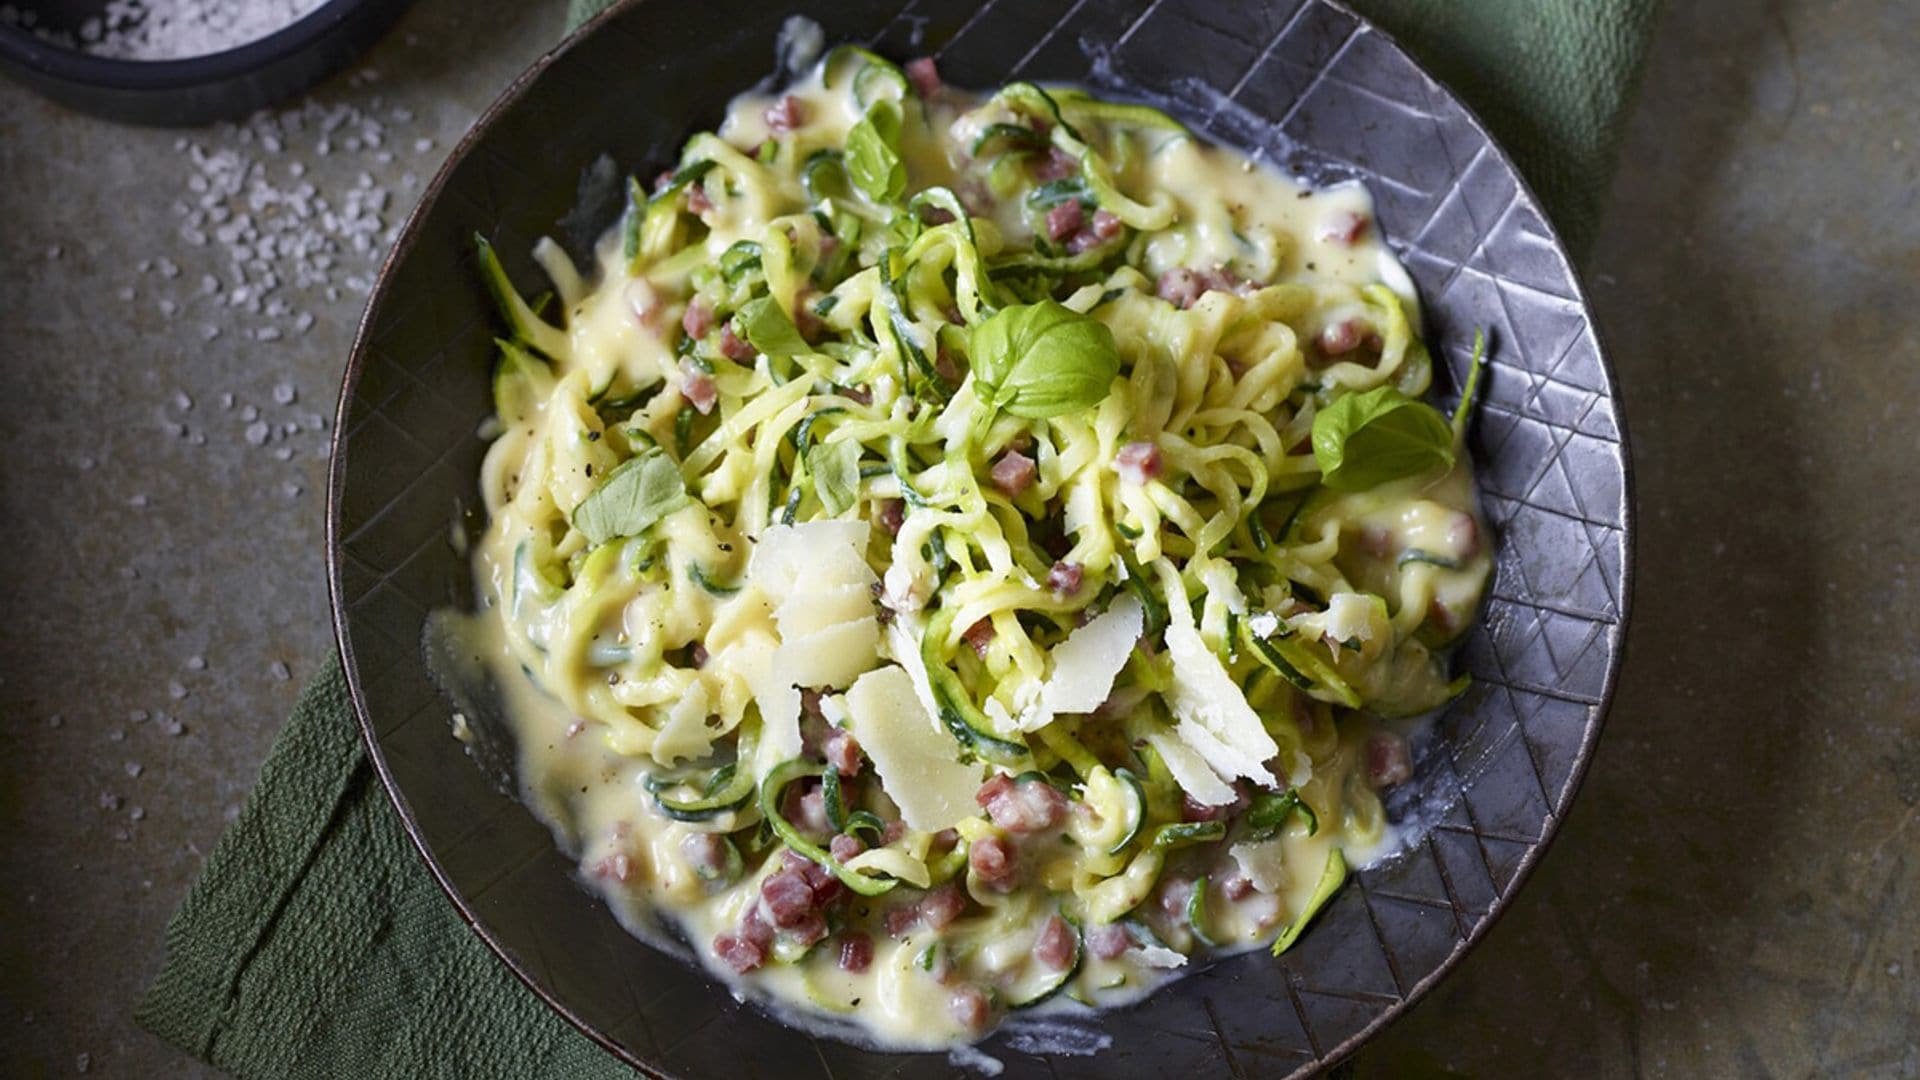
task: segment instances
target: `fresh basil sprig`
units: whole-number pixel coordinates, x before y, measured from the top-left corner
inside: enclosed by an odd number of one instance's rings
[[[848,174],[855,186],[878,204],[897,201],[904,192],[907,181],[906,170],[896,148],[901,126],[901,113],[898,103],[882,99],[871,103],[863,117],[848,132],[844,159]]]
[[[1341,397],[1314,417],[1311,442],[1325,486],[1339,491],[1361,491],[1398,479],[1453,467],[1453,428],[1437,410],[1389,385],[1362,392]]]
[[[735,314],[740,333],[756,350],[769,356],[781,357],[810,352],[810,347],[797,329],[794,323],[771,297],[760,297],[743,303]]]
[[[1109,394],[1121,362],[1109,327],[1049,299],[1038,303],[1005,307],[974,327],[970,335],[969,354],[977,395],[990,411],[1000,410],[1025,419],[1045,419],[1096,406]]]
[[[572,512],[572,524],[593,543],[600,544],[615,538],[637,536],[660,519],[690,503],[678,466],[663,450],[650,449],[614,467],[596,488],[587,495]]]
[[[862,446],[852,438],[835,442],[814,444],[807,453],[807,464],[813,478],[815,490],[828,514],[835,517],[850,508],[857,499],[860,478],[859,467]]]

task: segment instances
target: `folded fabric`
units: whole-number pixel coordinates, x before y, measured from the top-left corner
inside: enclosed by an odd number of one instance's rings
[[[241,1077],[594,1077],[632,1074],[546,1007],[470,932],[410,845],[366,758],[337,660],[330,660],[307,688],[284,728],[240,817],[223,837],[167,929],[165,966],[136,1011],[140,1024],[193,1055]],[[1356,7],[1394,34],[1479,112],[1516,159],[1577,253],[1591,240],[1613,153],[1654,19],[1655,0],[1353,0]],[[569,25],[577,25],[611,0],[572,0]]]

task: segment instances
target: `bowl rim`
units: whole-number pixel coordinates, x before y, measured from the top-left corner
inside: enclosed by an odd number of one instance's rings
[[[380,4],[384,0],[323,0],[312,10],[269,34],[220,51],[187,57],[147,60],[100,56],[43,40],[28,29],[15,25],[0,24],[0,58],[44,77],[65,83],[113,91],[144,92],[177,90],[216,83],[250,74],[313,44],[361,8]]]
[[[349,413],[372,345],[374,312],[392,286],[393,272],[420,239],[427,214],[460,163],[494,125],[554,63],[607,24],[651,0],[615,0],[532,62],[478,115],[425,186],[382,263],[354,334],[335,411],[328,466],[325,535],[330,617],[354,715],[371,764],[412,845],[463,921],[522,984],[591,1041],[647,1077],[669,1077],[579,1016],[561,997],[534,979],[500,942],[445,872],[411,811],[383,752],[362,685],[350,635],[344,590],[341,510]],[[1535,207],[1554,256],[1566,269],[1569,283],[1592,336],[1614,414],[1621,473],[1619,594],[1607,670],[1558,806],[1552,805],[1539,837],[1518,860],[1511,879],[1449,955],[1365,1025],[1293,1072],[1293,1077],[1311,1075],[1340,1063],[1417,1005],[1481,943],[1511,905],[1551,847],[1592,766],[1599,739],[1613,705],[1625,660],[1635,578],[1636,501],[1631,446],[1618,380],[1582,274],[1533,187],[1478,112],[1387,31],[1342,0],[1303,0],[1303,4],[1322,4],[1351,19],[1437,87],[1456,105],[1516,183],[1516,197]],[[330,0],[326,7],[362,0]],[[1364,183],[1369,170],[1356,166]]]

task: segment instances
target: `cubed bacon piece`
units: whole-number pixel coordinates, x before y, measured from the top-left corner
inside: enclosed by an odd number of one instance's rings
[[[1016,450],[1009,450],[998,459],[990,471],[990,477],[994,486],[1009,497],[1017,497],[1032,485],[1037,475],[1037,466],[1034,460]]]
[[[1201,276],[1190,268],[1181,267],[1163,271],[1156,284],[1156,296],[1182,309],[1191,307],[1206,290]]]
[[[751,361],[757,354],[757,350],[745,339],[738,334],[730,320],[723,328],[720,344],[720,351],[726,358],[739,362]]]
[[[950,999],[950,1012],[956,1022],[968,1031],[977,1031],[985,1028],[991,1017],[991,1007],[987,995],[977,987],[966,986],[955,990]]]
[[[1084,567],[1078,563],[1061,561],[1055,563],[1049,572],[1046,582],[1047,587],[1058,596],[1067,597],[1077,594],[1082,587],[1084,579]]]
[[[1351,211],[1339,211],[1331,214],[1323,220],[1318,235],[1322,241],[1348,246],[1356,244],[1366,234],[1370,220],[1364,215]]]
[[[943,208],[935,206],[925,206],[921,211],[921,218],[924,224],[935,227],[953,222],[955,218],[951,212]]]
[[[709,304],[703,298],[695,297],[689,303],[683,315],[682,326],[688,337],[697,340],[703,338],[712,327],[714,314]]]
[[[1079,161],[1072,155],[1057,147],[1050,147],[1048,154],[1044,157],[1031,160],[1028,165],[1029,173],[1034,180],[1044,183],[1064,179],[1073,175],[1079,171]]]
[[[1080,230],[1084,223],[1084,209],[1078,199],[1067,199],[1054,207],[1046,214],[1045,225],[1048,238],[1056,242],[1062,241]]]
[[[1388,787],[1404,782],[1412,775],[1412,764],[1409,750],[1405,739],[1390,733],[1376,733],[1368,738],[1366,745],[1367,781],[1376,789]]]
[[[904,524],[905,514],[905,502],[900,499],[886,499],[881,502],[879,508],[880,523],[889,535],[897,536]]]
[[[885,911],[882,920],[885,931],[890,937],[898,938],[904,936],[921,922],[921,912],[918,905],[908,904],[889,908]]]
[[[1039,780],[1013,781],[1003,774],[997,774],[980,788],[975,799],[984,808],[995,825],[1017,835],[1036,833],[1054,827],[1063,819],[1067,809],[1067,799],[1049,783]]]
[[[1162,912],[1171,918],[1184,921],[1187,907],[1193,891],[1193,883],[1190,879],[1170,877],[1163,879],[1160,889],[1159,901]]]
[[[687,402],[703,415],[711,413],[717,402],[717,387],[712,377],[695,366],[690,359],[682,359],[680,368],[682,377],[681,393]]]
[[[1218,893],[1230,902],[1237,902],[1244,899],[1254,891],[1253,882],[1248,877],[1238,874],[1233,874],[1226,877],[1218,887]]]
[[[628,283],[623,294],[630,310],[639,324],[650,330],[657,329],[664,306],[656,291],[648,281],[637,277]]]
[[[1012,847],[1007,841],[995,836],[984,836],[970,843],[968,855],[970,869],[983,886],[1002,892],[1008,891],[1013,887],[1017,874],[1017,861]]]
[[[713,946],[714,954],[738,974],[743,974],[756,970],[765,963],[767,952],[766,947],[747,940],[736,934],[721,934],[714,939]]]
[[[937,931],[943,929],[952,923],[966,907],[968,900],[966,895],[957,885],[950,883],[928,892],[918,904],[918,917],[926,926]]]
[[[904,66],[904,72],[921,98],[925,99],[933,97],[943,89],[943,84],[933,57],[920,57],[909,61]]]
[[[1142,485],[1161,476],[1164,470],[1164,454],[1157,444],[1145,441],[1132,441],[1122,446],[1116,453],[1114,461],[1115,470],[1122,480],[1137,485]]]
[[[815,787],[801,795],[797,816],[794,823],[801,828],[810,832],[823,834],[830,831],[830,823],[826,813],[824,794],[819,788]]]
[[[685,189],[687,210],[697,215],[702,215],[713,209],[713,204],[703,183],[696,181],[689,184]]]
[[[964,641],[974,649],[977,655],[984,657],[995,635],[995,631],[990,618],[983,617],[970,626],[962,635]]]
[[[1091,230],[1083,228],[1069,236],[1065,243],[1066,250],[1071,254],[1079,254],[1098,246],[1102,242]]]
[[[1107,923],[1094,928],[1086,933],[1086,947],[1097,957],[1104,960],[1118,959],[1133,944],[1126,931],[1116,923]]]
[[[853,931],[843,934],[838,962],[841,969],[853,973],[865,972],[871,964],[874,954],[874,946],[872,938],[864,932]]]
[[[853,736],[845,730],[836,728],[827,736],[822,748],[826,760],[843,777],[853,777],[859,773],[863,760],[861,748]]]
[[[1072,961],[1075,950],[1075,941],[1072,929],[1063,917],[1054,914],[1046,923],[1036,941],[1033,956],[1043,965],[1055,971],[1066,969]]]
[[[1097,209],[1091,217],[1091,231],[1097,240],[1102,241],[1114,238],[1122,232],[1123,223],[1119,217],[1104,209]]]
[[[842,833],[834,835],[829,844],[829,850],[834,859],[843,863],[859,855],[867,849],[866,843],[856,836]]]
[[[817,910],[813,910],[795,925],[785,930],[788,936],[798,944],[804,947],[814,945],[828,936],[829,928],[825,915]]]
[[[673,170],[662,170],[655,176],[652,187],[652,193],[657,194],[663,192],[671,185],[674,174]]]
[[[783,134],[796,130],[806,122],[806,108],[804,103],[794,95],[786,95],[765,110],[764,119],[769,130],[777,134]]]
[[[825,907],[838,901],[848,894],[848,889],[831,870],[810,861],[802,873],[813,893],[816,906]]]
[[[783,929],[797,927],[815,908],[814,892],[803,874],[793,870],[784,869],[766,877],[761,883],[761,896],[762,904],[774,925]]]
[[[598,861],[593,869],[594,876],[603,880],[610,880],[623,884],[627,882],[631,874],[631,857],[622,852],[607,856]]]
[[[1360,345],[1363,334],[1363,326],[1356,320],[1348,319],[1330,324],[1323,329],[1318,337],[1318,343],[1322,352],[1330,356],[1342,355],[1351,352]]]

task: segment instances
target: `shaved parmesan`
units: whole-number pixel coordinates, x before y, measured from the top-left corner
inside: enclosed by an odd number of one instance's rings
[[[1328,602],[1325,624],[1326,636],[1340,642],[1355,640],[1365,642],[1374,639],[1374,629],[1372,621],[1373,606],[1369,597],[1349,592],[1340,592],[1332,595]]]
[[[774,669],[779,678],[792,684],[810,687],[843,687],[876,664],[879,633],[877,619],[866,619],[842,623],[796,638],[784,638],[774,656]]]
[[[874,765],[886,794],[900,807],[903,818],[912,829],[934,833],[979,814],[974,797],[981,784],[981,767],[960,763],[961,750],[950,734],[939,728],[918,699],[912,677],[901,667],[889,666],[864,674],[847,693],[852,733]]]
[[[1243,694],[1193,626],[1183,605],[1169,605],[1175,618],[1164,634],[1172,666],[1172,684],[1165,696],[1170,710],[1179,722],[1176,730],[1224,778],[1247,777],[1272,787],[1276,782],[1264,763],[1278,755],[1278,747],[1248,703]]]
[[[1110,695],[1115,678],[1127,662],[1144,627],[1144,609],[1135,595],[1125,594],[1104,613],[1072,632],[1066,640],[1052,650],[1053,670],[1041,695],[1042,709],[1029,714],[1024,729],[1031,731],[1049,722],[1053,714],[1089,713],[1101,706]]]
[[[720,656],[717,665],[736,672],[749,688],[760,713],[762,727],[757,761],[753,765],[756,777],[763,777],[776,765],[799,756],[803,750],[799,728],[800,694],[793,684],[774,677],[776,646],[762,633],[742,640]]]
[[[1287,888],[1291,879],[1285,863],[1284,842],[1280,837],[1275,837],[1266,841],[1236,843],[1230,847],[1230,855],[1239,866],[1241,874],[1247,878],[1259,892],[1270,894],[1277,893]]]
[[[1202,757],[1172,732],[1161,731],[1148,735],[1147,740],[1159,754],[1180,787],[1197,802],[1210,806],[1226,805],[1234,800],[1236,792],[1216,774]]]
[[[702,682],[694,681],[668,711],[668,718],[657,734],[651,749],[652,756],[661,763],[670,765],[679,760],[701,757],[708,753],[713,740],[719,733],[707,724],[710,713],[708,691]]]
[[[874,617],[874,608],[871,588],[862,584],[850,584],[831,589],[821,590],[800,589],[788,594],[774,612],[782,638],[797,638],[837,624]]]
[[[1149,967],[1165,969],[1179,968],[1187,963],[1188,957],[1184,954],[1163,946],[1148,944],[1138,946],[1142,961]]]
[[[864,558],[871,526],[861,521],[824,520],[792,525],[773,525],[763,532],[755,545],[748,567],[748,579],[771,597],[784,597],[799,588],[817,589],[850,584],[869,585],[876,579]]]
[[[917,698],[924,710],[930,725],[938,728],[938,707],[934,701],[928,674],[921,656],[918,631],[906,628],[907,618],[895,618],[886,629],[889,655],[908,673]]]

